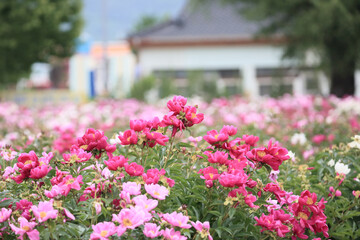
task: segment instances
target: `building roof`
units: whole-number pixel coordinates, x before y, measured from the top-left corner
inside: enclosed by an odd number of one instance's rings
[[[130,35],[128,39],[131,45],[136,48],[151,46],[167,46],[190,45],[204,45],[245,44],[257,42],[261,43],[265,42],[269,42],[269,39],[255,39],[254,37],[261,27],[261,24],[249,21],[242,16],[239,12],[240,6],[225,4],[218,0],[206,0],[202,6],[195,6],[189,0],[177,18],[160,24],[148,29]]]

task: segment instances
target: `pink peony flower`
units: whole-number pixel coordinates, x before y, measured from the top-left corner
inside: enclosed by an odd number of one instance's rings
[[[145,120],[141,119],[137,120],[130,120],[130,129],[135,130],[133,131],[139,132],[141,131],[146,127],[147,123]]]
[[[162,234],[165,239],[170,240],[185,240],[188,239],[184,236],[182,236],[180,231],[176,231],[173,229],[166,228],[163,232],[163,234]]]
[[[51,166],[47,165],[43,165],[36,167],[32,169],[31,169],[30,173],[29,178],[36,179],[40,179],[46,176],[52,168]]]
[[[101,222],[95,225],[92,225],[93,232],[90,236],[90,240],[99,240],[97,239],[103,240],[107,240],[113,235],[117,232],[117,228],[114,223],[110,222]]]
[[[71,189],[80,190],[81,188],[80,184],[83,184],[82,179],[83,179],[82,175],[80,175],[76,178],[75,178],[70,175],[68,175],[64,178],[63,178],[62,182],[57,185],[62,189],[62,195],[67,196],[69,193]]]
[[[73,146],[71,149],[70,154],[64,154],[62,155],[65,162],[61,162],[64,163],[71,163],[69,164],[75,163],[79,163],[88,161],[92,156],[92,152],[88,152],[83,149],[76,146]]]
[[[145,184],[145,188],[146,192],[152,196],[153,197],[160,200],[164,200],[169,193],[169,191],[166,187],[158,185],[159,184]]]
[[[61,189],[58,185],[54,185],[50,191],[46,190],[44,192],[45,196],[47,196],[49,198],[54,198],[60,195],[61,195],[62,191],[63,193],[62,187]]]
[[[188,224],[189,218],[188,216],[185,216],[181,213],[177,213],[176,211],[170,214],[168,213],[162,215],[162,218],[170,224],[175,227],[186,228],[191,228],[191,226],[192,225]]]
[[[214,145],[218,145],[218,143],[224,142],[228,140],[229,135],[224,133],[219,133],[215,130],[210,130],[212,131],[208,131],[206,136],[203,136],[203,139],[209,143],[209,144]]]
[[[115,171],[122,168],[127,163],[128,159],[121,155],[119,156],[115,156],[111,157],[108,161],[104,161],[105,165],[107,166],[109,170]]]
[[[118,215],[114,214],[111,216],[113,216],[112,221],[118,222],[122,228],[133,229],[141,225],[147,220],[151,220],[151,214],[149,219],[149,213],[145,212],[142,208],[138,207],[131,207],[129,208],[123,208]]]
[[[167,104],[168,109],[175,114],[177,114],[181,112],[184,108],[187,102],[187,99],[182,96],[174,96],[173,99],[168,101]]]
[[[0,213],[0,223],[4,222],[8,220],[12,212],[12,210],[11,209],[1,208]]]
[[[16,233],[14,234],[20,234],[19,239],[23,239],[25,234],[27,235],[30,240],[39,240],[39,231],[33,228],[38,224],[35,222],[30,222],[26,219],[22,217],[19,217],[18,220],[20,224],[20,227],[16,227],[15,225],[11,223],[10,225],[11,229]]]
[[[201,221],[196,221],[196,224],[195,222],[191,222],[192,226],[200,233],[201,238],[205,238],[207,236],[209,240],[211,240],[213,239],[209,232],[210,226],[209,222],[207,221],[203,223],[199,222]]]
[[[145,236],[152,239],[153,238],[160,236],[162,233],[162,231],[160,231],[160,226],[158,226],[154,223],[145,223],[143,232]]]
[[[122,189],[122,191],[129,193],[131,195],[137,195],[141,194],[141,184],[138,184],[134,182],[126,182],[122,184],[123,191]]]
[[[137,144],[138,140],[138,138],[134,130],[126,130],[123,134],[119,134],[119,136],[118,137],[121,142],[121,145],[133,145]]]
[[[31,209],[33,212],[35,216],[40,223],[43,222],[44,222],[51,218],[51,219],[55,219],[57,218],[58,210],[54,210],[53,205],[53,200],[46,202],[39,202],[39,205],[37,206],[32,206]]]
[[[139,176],[143,174],[144,170],[144,168],[140,165],[134,162],[130,163],[132,164],[127,164],[127,163],[123,166],[125,166],[125,171],[131,176]]]
[[[145,196],[147,195],[140,195],[138,196],[137,196],[132,199],[136,205],[137,206],[139,206],[147,211],[150,211],[157,207],[158,203],[158,201],[157,200],[149,199]]]

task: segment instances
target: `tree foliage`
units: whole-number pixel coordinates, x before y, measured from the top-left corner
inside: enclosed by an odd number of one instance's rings
[[[153,15],[143,15],[137,20],[133,28],[133,32],[138,32],[152,27],[160,23],[162,23],[170,19],[169,18],[167,15],[162,16],[164,17],[160,17]]]
[[[278,34],[285,36],[288,40],[285,56],[292,57],[299,57],[304,58],[309,50],[317,54],[321,61],[321,65],[326,71],[331,80],[331,93],[338,96],[351,95],[354,93],[354,73],[360,57],[360,1],[356,0],[274,0],[270,1],[266,0],[223,0],[226,2],[234,4],[239,7],[240,11],[250,20],[261,21],[262,27],[261,34],[271,35]]]
[[[0,6],[0,84],[9,83],[17,81],[20,77],[25,76],[29,73],[31,65],[35,62],[49,62],[51,57],[56,57],[63,58],[71,56],[73,52],[75,43],[75,39],[80,33],[82,26],[82,18],[80,14],[82,7],[82,0],[63,0],[59,1],[47,0],[1,0]]]

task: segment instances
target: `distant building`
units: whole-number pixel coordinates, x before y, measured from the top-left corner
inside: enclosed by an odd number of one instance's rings
[[[128,40],[132,48],[136,50],[139,66],[142,75],[154,74],[158,76],[165,76],[173,78],[177,86],[181,88],[190,84],[186,79],[190,71],[201,71],[207,76],[216,77],[220,85],[236,93],[240,93],[254,97],[272,93],[272,86],[276,85],[284,91],[296,94],[315,93],[328,94],[329,84],[324,74],[313,71],[309,68],[300,70],[293,67],[297,65],[294,61],[281,59],[284,51],[283,45],[286,40],[281,36],[270,38],[259,38],[255,37],[260,27],[259,23],[250,22],[240,15],[236,8],[230,5],[224,5],[220,1],[208,0],[202,6],[196,7],[191,6],[192,0],[188,2],[178,17],[174,20],[168,21],[146,30],[130,35]],[[309,63],[317,60],[309,55]]]
[[[134,78],[135,66],[135,58],[127,42],[121,41],[115,42],[108,42],[105,47],[102,42],[88,43],[84,43],[79,46],[76,54],[72,56],[69,62],[69,89],[74,92],[78,92],[88,96],[95,94],[97,95],[101,95],[106,92],[115,97],[126,97],[130,90]],[[105,58],[104,57],[104,49],[106,49]],[[107,71],[104,69],[107,64]],[[107,83],[105,83],[105,79],[107,79]],[[106,58],[106,65],[104,60]]]

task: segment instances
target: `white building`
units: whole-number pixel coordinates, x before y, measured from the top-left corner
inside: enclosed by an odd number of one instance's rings
[[[161,24],[147,30],[130,35],[128,40],[132,47],[137,50],[139,66],[144,77],[149,74],[173,76],[177,86],[188,85],[185,80],[189,71],[199,70],[206,74],[216,76],[220,84],[236,92],[254,97],[269,94],[274,85],[280,86],[287,92],[296,94],[319,93],[326,95],[329,93],[329,84],[324,74],[316,71],[310,67],[299,68],[295,61],[281,59],[284,51],[283,45],[286,40],[280,36],[270,39],[259,38],[255,37],[260,27],[258,23],[249,22],[240,15],[237,8],[228,5],[224,5],[219,1],[212,0],[199,7],[192,7],[190,1],[176,19]],[[316,58],[308,54],[307,66],[316,63]]]

